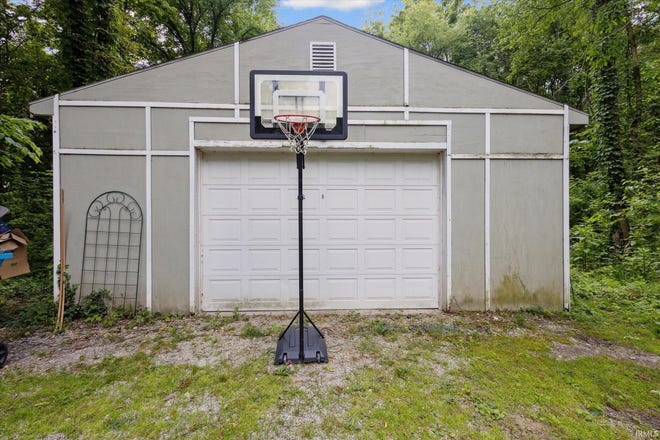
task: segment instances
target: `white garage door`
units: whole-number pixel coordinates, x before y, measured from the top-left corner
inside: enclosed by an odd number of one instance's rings
[[[414,308],[438,308],[439,289],[440,209],[439,158],[434,154],[359,154],[327,152],[308,154],[304,174],[304,241],[305,299],[306,307],[323,309]],[[201,170],[201,227],[202,309],[206,311],[231,310],[235,307],[250,310],[296,309],[298,296],[297,219],[297,173],[294,154],[270,153],[212,153],[204,155]]]

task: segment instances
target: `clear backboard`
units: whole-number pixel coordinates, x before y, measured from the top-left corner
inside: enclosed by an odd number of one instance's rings
[[[318,140],[341,140],[347,138],[347,77],[345,72],[255,70],[250,72],[250,136],[255,139],[286,139],[273,117],[284,114],[300,114],[318,117],[319,123],[311,139]]]

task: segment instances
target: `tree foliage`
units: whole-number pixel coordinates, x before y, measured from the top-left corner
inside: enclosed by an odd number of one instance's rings
[[[178,56],[187,55],[251,37],[276,28],[277,24],[273,9],[275,5],[275,0],[133,0],[130,16],[135,33],[135,39],[142,49],[147,62],[151,64],[172,59]]]
[[[29,133],[38,128],[42,128],[43,124],[33,120],[24,118],[17,118],[0,114],[0,169],[4,170],[23,162],[27,158],[38,164],[42,155],[42,151],[35,143]]]

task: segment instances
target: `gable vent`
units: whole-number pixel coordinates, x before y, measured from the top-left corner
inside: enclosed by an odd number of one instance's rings
[[[310,70],[336,70],[336,42],[310,42]]]

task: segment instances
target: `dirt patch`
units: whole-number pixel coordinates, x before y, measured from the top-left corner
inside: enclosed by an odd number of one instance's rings
[[[542,440],[548,440],[556,438],[550,434],[551,430],[546,424],[529,418],[522,415],[517,414],[510,416],[511,424],[510,433],[513,438],[533,439]]]
[[[569,344],[553,342],[552,355],[559,360],[574,360],[583,357],[587,357],[604,356],[619,360],[628,360],[643,366],[654,368],[660,368],[660,356],[634,349],[617,345],[612,342],[587,336],[578,338],[569,338]]]
[[[621,426],[633,435],[640,432],[640,426],[647,426],[653,431],[660,431],[660,415],[639,411],[626,410],[624,411],[617,410],[613,408],[606,407],[604,412],[607,417],[609,422],[614,426]]]

